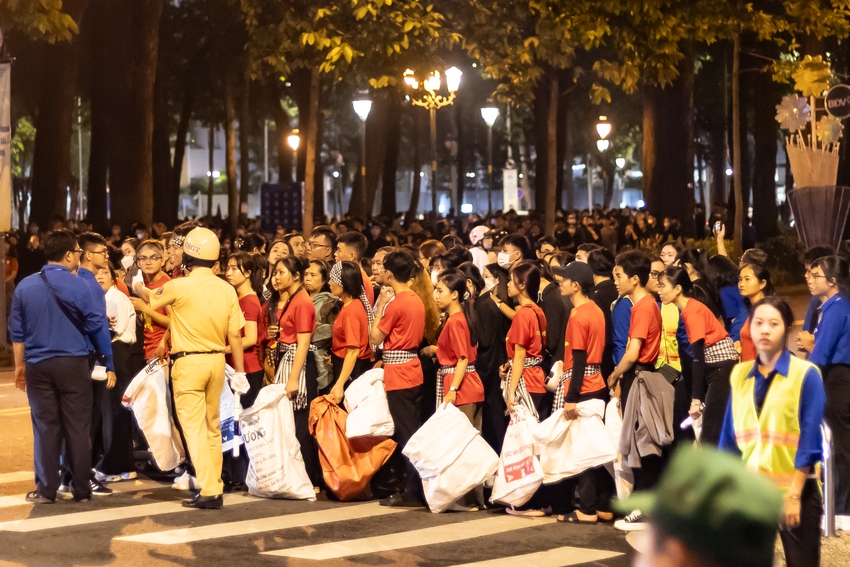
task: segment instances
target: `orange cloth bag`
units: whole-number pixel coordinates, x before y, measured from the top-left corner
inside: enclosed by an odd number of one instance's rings
[[[347,414],[343,409],[329,401],[326,396],[320,396],[311,402],[309,418],[309,431],[317,440],[320,461],[323,471],[323,477],[329,489],[342,501],[349,501],[355,499],[369,483],[370,479],[389,459],[396,447],[396,442],[388,438],[370,437],[365,440],[359,439],[356,448],[351,445],[345,430]]]

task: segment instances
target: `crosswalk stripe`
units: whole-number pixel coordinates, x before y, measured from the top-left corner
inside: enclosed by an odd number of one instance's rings
[[[516,565],[523,565],[527,567],[564,567],[601,560],[623,555],[623,553],[604,550],[566,546],[545,551],[477,562],[456,565],[452,567],[512,567]]]
[[[377,502],[363,505],[354,505],[323,510],[227,523],[128,536],[114,538],[115,540],[164,545],[180,544],[212,539],[239,536],[258,533],[317,525],[334,522],[364,519],[408,511],[404,509],[381,507]]]
[[[170,488],[170,485],[149,480],[140,480],[136,480],[110,484],[109,487],[116,493],[120,493]],[[5,496],[0,497],[0,509],[26,505],[31,506],[33,505],[25,500],[25,494]],[[32,479],[32,475],[28,478]]]
[[[31,412],[29,407],[19,407],[17,408],[11,408],[0,410],[0,417],[11,416],[16,416],[27,415]]]
[[[13,472],[0,474],[0,484],[12,483],[25,481],[34,479],[34,473],[31,471],[19,471]]]
[[[172,501],[121,507],[65,514],[45,517],[11,521],[0,523],[0,531],[21,532],[31,532],[59,528],[78,526],[92,523],[105,522],[166,514],[184,511],[189,511],[178,501]],[[255,498],[239,495],[225,495],[225,503],[229,506],[259,501]]]
[[[554,519],[543,519],[532,522],[527,519],[504,516],[494,517],[403,532],[358,539],[312,545],[265,552],[264,555],[314,560],[323,560],[338,559],[358,555],[375,553],[451,542],[491,535],[554,522]]]

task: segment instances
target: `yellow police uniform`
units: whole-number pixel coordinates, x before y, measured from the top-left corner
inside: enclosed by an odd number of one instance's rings
[[[171,280],[151,295],[150,305],[153,309],[166,308],[170,317],[171,351],[177,360],[173,363],[172,374],[176,412],[181,425],[201,489],[201,496],[213,496],[223,494],[223,484],[221,480],[222,452],[219,418],[220,397],[224,383],[225,358],[223,353],[228,333],[238,333],[246,324],[233,287],[213,274],[210,268],[194,267],[188,277]]]

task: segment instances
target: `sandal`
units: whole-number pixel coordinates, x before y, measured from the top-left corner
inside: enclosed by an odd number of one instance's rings
[[[614,523],[615,519],[614,514],[610,512],[597,512],[597,518],[600,523]]]
[[[563,523],[574,523],[590,525],[595,525],[598,523],[598,519],[596,520],[583,520],[578,517],[577,511],[574,511],[567,515],[560,515],[557,517],[557,521]]]

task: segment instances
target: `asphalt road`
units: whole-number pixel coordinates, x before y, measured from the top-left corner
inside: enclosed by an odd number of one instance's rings
[[[97,565],[286,565],[415,565],[419,566],[480,565],[495,567],[523,564],[528,566],[559,567],[578,564],[611,567],[627,567],[634,554],[624,535],[608,525],[584,526],[558,524],[552,519],[535,520],[511,517],[501,512],[431,514],[423,509],[386,509],[374,503],[339,504],[320,497],[317,502],[271,501],[240,495],[229,496],[222,511],[183,510],[179,503],[188,493],[176,491],[166,484],[144,479],[112,485],[116,493],[84,504],[62,499],[53,505],[32,506],[23,500],[23,495],[32,488],[32,432],[25,395],[14,387],[11,369],[0,371],[0,565],[46,566]],[[802,320],[809,297],[798,293],[790,298],[797,318]]]

